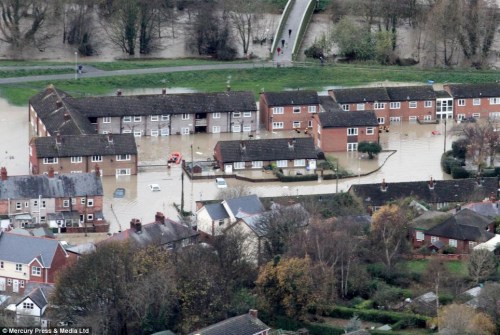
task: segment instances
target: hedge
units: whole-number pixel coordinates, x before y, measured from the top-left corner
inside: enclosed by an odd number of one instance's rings
[[[291,176],[287,176],[282,173],[278,171],[276,173],[277,178],[282,182],[290,182],[309,181],[313,181],[318,180],[318,175],[314,174],[299,175]]]

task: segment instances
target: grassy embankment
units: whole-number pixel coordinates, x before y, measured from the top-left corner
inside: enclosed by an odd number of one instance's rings
[[[498,72],[490,71],[456,70],[452,71],[438,70],[422,70],[414,68],[349,65],[321,66],[285,68],[258,68],[243,70],[215,70],[124,76],[93,78],[82,78],[78,80],[63,80],[48,82],[37,82],[6,85],[0,86],[0,94],[11,103],[17,105],[26,105],[29,98],[51,83],[75,96],[88,95],[101,95],[112,94],[118,88],[126,89],[141,88],[186,87],[201,91],[222,91],[226,89],[228,77],[231,76],[231,90],[252,90],[257,96],[260,91],[279,91],[285,89],[309,89],[321,91],[330,86],[346,86],[365,85],[376,82],[383,82],[387,81],[424,84],[429,80],[439,83],[451,82],[456,83],[466,83],[495,82],[498,77]],[[130,63],[131,68],[135,67],[134,63]],[[151,63],[154,68],[157,63]]]

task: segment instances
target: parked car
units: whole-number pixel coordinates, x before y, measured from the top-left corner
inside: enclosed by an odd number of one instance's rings
[[[114,198],[123,198],[125,195],[125,189],[123,188],[116,188],[113,194]]]
[[[157,184],[150,184],[148,185],[150,189],[150,190],[154,192],[161,191],[161,189],[159,185]]]
[[[215,179],[217,187],[218,188],[227,188],[227,184],[225,180],[223,179],[225,178],[217,178]]]

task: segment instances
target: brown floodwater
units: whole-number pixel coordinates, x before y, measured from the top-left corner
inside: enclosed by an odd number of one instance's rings
[[[178,136],[137,138],[140,162],[140,172],[137,176],[119,177],[103,177],[105,200],[104,211],[105,217],[111,224],[110,232],[115,232],[127,228],[132,218],[138,218],[147,223],[153,221],[156,212],[160,211],[177,220],[177,213],[173,203],[180,204],[182,191],[181,172],[180,166],[174,166],[170,169],[166,168],[167,156],[173,151],[180,151],[187,161],[191,161],[191,156],[196,160],[205,160],[212,157],[214,144],[220,140],[233,140],[248,139],[248,133],[236,134],[202,134]],[[339,159],[341,167],[352,172],[356,177],[339,180],[339,191],[347,191],[352,184],[381,182],[383,178],[388,182],[394,182],[414,180],[443,179],[450,178],[440,169],[440,159],[444,146],[444,135],[432,135],[432,131],[437,130],[444,134],[443,124],[423,125],[403,123],[391,126],[390,132],[381,134],[381,143],[384,149],[397,151],[391,156],[386,152],[380,154],[376,159],[369,160],[356,152],[332,154]],[[28,155],[28,108],[11,106],[4,100],[0,98],[0,166],[6,166],[10,175],[21,175],[29,173]],[[270,196],[326,193],[335,192],[336,180],[306,182],[285,184],[278,182],[264,183],[252,183],[231,179],[227,179],[228,186],[245,185],[251,192],[261,196]],[[195,211],[195,201],[213,199],[217,196],[218,190],[213,180],[202,180],[191,182],[185,175],[184,180],[184,210]],[[256,138],[291,137],[298,135],[294,132],[272,133],[261,131],[252,135]],[[118,186],[126,189],[126,197],[118,199],[113,198],[113,192]],[[160,186],[161,192],[152,192],[147,185],[155,183]],[[386,159],[385,163],[380,170],[368,175],[363,174],[376,169]],[[451,139],[447,138],[447,147],[451,147]]]

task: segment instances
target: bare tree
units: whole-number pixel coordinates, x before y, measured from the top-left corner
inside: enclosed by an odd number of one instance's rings
[[[496,152],[500,145],[499,141],[500,135],[496,130],[496,124],[491,120],[480,120],[474,123],[469,123],[458,129],[457,128],[458,134],[463,136],[468,141],[467,152],[468,156],[471,158],[473,163],[477,165],[479,173],[485,165],[487,157],[490,156],[490,166],[494,166],[494,160]]]
[[[257,13],[257,9],[261,6],[257,1],[237,0],[226,0],[224,5],[235,28],[238,36],[240,40],[241,45],[243,49],[243,54],[247,55],[251,38],[253,31],[253,25],[256,20]]]
[[[454,335],[458,334],[469,335],[491,335],[495,333],[496,327],[490,318],[485,314],[474,310],[473,308],[466,305],[453,304],[443,307],[439,314],[438,319],[439,334],[446,335]]]
[[[91,56],[97,52],[94,37],[94,8],[95,0],[84,0],[77,3],[70,3],[66,0],[59,1],[61,2],[56,2],[57,6],[55,13],[55,18],[61,18],[63,25],[63,43],[67,43],[75,46],[80,54],[87,56]]]
[[[478,250],[474,250],[470,255],[468,263],[468,268],[469,274],[474,283],[476,284],[489,278],[492,274],[496,272],[497,262],[496,257],[493,253],[486,249],[480,249]]]

